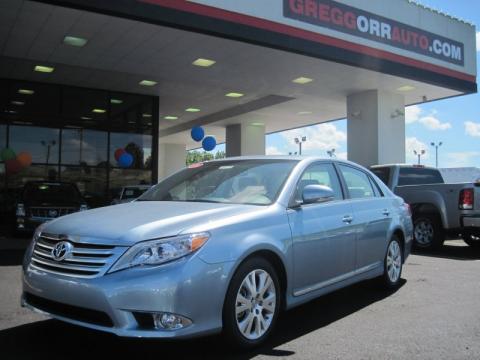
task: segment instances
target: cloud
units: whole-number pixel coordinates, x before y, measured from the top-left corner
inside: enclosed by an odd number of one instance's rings
[[[336,157],[339,159],[347,160],[348,155],[347,152],[340,152],[336,154]]]
[[[448,162],[448,167],[461,167],[470,166],[474,165],[474,160],[480,156],[480,152],[476,151],[467,151],[465,152],[454,152],[448,153],[446,154]]]
[[[479,30],[476,34],[476,46],[477,52],[480,52],[480,32]]]
[[[480,123],[470,122],[472,121],[468,121],[464,123],[465,129],[465,133],[470,136],[475,137],[480,137]]]
[[[413,105],[405,108],[405,120],[407,124],[410,124],[419,120],[421,112],[422,112],[421,108],[417,105]]]
[[[421,156],[422,160],[424,159],[428,159],[429,157],[428,151],[428,147],[426,144],[419,140],[415,137],[407,137],[406,140],[406,156],[408,160],[411,160],[408,162],[415,162],[418,160],[417,155],[414,154],[414,150],[418,152],[425,150],[426,152],[425,154]]]
[[[405,121],[407,125],[413,123],[418,122],[425,126],[427,129],[435,131],[440,130],[446,130],[452,127],[450,123],[446,122],[442,123],[436,116],[437,112],[434,108],[429,115],[422,116],[423,110],[417,105],[413,105],[405,108]]]
[[[437,118],[432,115],[428,116],[426,116],[419,119],[419,122],[423,124],[427,129],[435,131],[440,130],[446,130],[452,128],[451,124],[447,122],[443,123]]]
[[[273,146],[270,146],[266,148],[266,155],[284,155],[277,147]]]
[[[297,151],[298,147],[294,139],[306,136],[307,140],[302,147],[302,153],[309,155],[319,155],[326,156],[326,151],[334,148],[338,151],[346,141],[347,137],[346,133],[337,129],[335,125],[331,123],[325,123],[318,125],[286,131],[280,134],[287,140],[289,146],[292,150]]]

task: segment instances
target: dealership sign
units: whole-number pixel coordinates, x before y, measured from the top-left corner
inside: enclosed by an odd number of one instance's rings
[[[330,0],[284,0],[284,17],[312,24],[317,26],[334,30],[421,54],[459,65],[464,65],[464,44],[420,29],[419,29],[366,11]]]

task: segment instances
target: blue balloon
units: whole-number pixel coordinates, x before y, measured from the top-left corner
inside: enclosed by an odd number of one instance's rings
[[[216,141],[215,137],[211,136],[208,136],[204,138],[202,142],[202,146],[205,151],[212,151],[216,146]]]
[[[199,126],[196,126],[192,128],[191,132],[191,136],[193,140],[198,142],[203,140],[205,134],[203,128]]]
[[[130,153],[126,152],[119,157],[118,162],[119,166],[122,168],[129,168],[133,163],[134,159],[132,155]]]

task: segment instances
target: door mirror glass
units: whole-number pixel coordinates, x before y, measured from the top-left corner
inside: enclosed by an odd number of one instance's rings
[[[302,195],[303,204],[321,203],[330,201],[334,200],[335,196],[334,191],[330,187],[323,185],[308,185],[304,187]]]

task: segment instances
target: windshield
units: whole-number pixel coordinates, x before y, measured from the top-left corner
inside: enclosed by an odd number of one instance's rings
[[[164,180],[140,197],[138,201],[176,201],[209,202],[264,205],[268,205],[274,202],[281,190],[283,185],[297,161],[291,160],[232,160],[207,163],[201,163],[195,164]]]
[[[41,204],[42,203],[53,203],[58,204],[70,202],[80,202],[81,198],[79,191],[73,184],[59,183],[31,183],[26,185],[23,196],[24,201]]]

